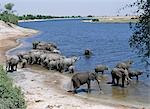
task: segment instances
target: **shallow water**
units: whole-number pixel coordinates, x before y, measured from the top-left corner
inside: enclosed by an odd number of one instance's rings
[[[79,21],[81,20],[49,20],[51,21],[33,22],[23,23],[19,23],[20,26],[36,29],[40,31],[41,31],[41,33],[32,37],[24,38],[20,40],[23,44],[24,45],[12,51],[11,54],[15,54],[18,52],[31,49],[32,45],[31,43],[36,40],[43,41],[51,42],[55,42],[64,55],[69,56],[74,56],[72,55],[80,56],[81,58],[76,64],[76,70],[79,71],[93,71],[94,67],[99,64],[105,64],[109,66],[111,68],[115,66],[118,62],[126,60],[131,59],[135,62],[134,63],[132,67],[134,69],[139,69],[144,70],[144,65],[140,62],[140,58],[130,50],[128,43],[128,40],[131,34],[131,32],[129,28],[129,25],[125,23],[84,23]],[[108,99],[113,98],[117,100],[128,101],[133,101],[139,103],[137,104],[144,103],[149,103],[150,99],[150,79],[146,77],[146,74],[140,77],[140,81],[138,82],[133,81],[131,85],[126,88],[114,87],[108,84],[106,84],[106,82],[111,81],[110,75],[109,71],[105,73],[105,77],[107,74],[107,79],[103,81],[102,82],[102,86],[101,86],[104,91],[104,95],[100,95],[96,93],[98,93],[98,89],[96,89],[96,83],[92,83],[94,84],[92,93],[88,96],[92,97]],[[84,58],[83,53],[86,48],[90,48],[92,50],[93,54],[90,58]],[[86,95],[86,93],[82,93],[82,92],[78,94]]]

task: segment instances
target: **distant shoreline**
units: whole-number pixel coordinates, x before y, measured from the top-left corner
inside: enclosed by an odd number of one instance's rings
[[[27,20],[20,20],[17,22],[38,22],[42,21],[55,20],[67,20],[76,19],[80,19],[83,21],[81,22],[96,23],[126,23],[133,22],[133,23],[138,21],[137,16],[102,16],[104,17],[99,16],[97,17],[88,17],[74,18],[59,18],[45,19],[41,19]],[[93,19],[97,19],[96,20],[98,19],[98,21],[93,21]]]
[[[42,21],[55,20],[65,20],[70,19],[68,20],[75,19],[82,19],[80,18],[54,18],[50,19],[40,19],[28,20],[20,20],[17,22],[38,22]]]
[[[106,16],[102,17],[91,17],[90,19],[82,20],[82,22],[95,23],[126,23],[133,22],[134,23],[138,21],[138,17],[136,16]]]

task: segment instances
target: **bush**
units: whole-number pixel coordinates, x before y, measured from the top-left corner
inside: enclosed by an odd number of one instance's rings
[[[0,109],[26,109],[26,105],[25,102],[24,97],[20,89],[17,87],[13,85],[12,80],[11,81],[9,77],[8,79],[8,77],[5,71],[4,71],[2,66],[0,66]]]
[[[4,21],[5,22],[9,22],[14,24],[18,24],[18,17],[15,15],[13,14],[3,13],[1,14],[0,15],[0,20]]]

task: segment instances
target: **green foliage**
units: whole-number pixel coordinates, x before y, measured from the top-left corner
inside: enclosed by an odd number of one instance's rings
[[[4,6],[6,10],[11,11],[14,6],[14,4],[12,3],[6,3],[8,4],[4,4],[6,5]]]
[[[129,40],[130,47],[133,48],[136,53],[141,57],[142,57],[142,61],[145,62],[145,66],[146,70],[148,70],[150,65],[150,0],[144,1],[146,0],[137,0],[136,2],[130,5],[129,6],[129,7],[133,7],[136,6],[137,8],[136,14],[137,13],[139,17],[138,20],[140,20],[136,23],[132,25],[130,25],[133,30],[133,33]]]
[[[5,22],[9,22],[14,24],[18,24],[18,17],[13,13],[12,9],[14,5],[15,4],[9,3],[5,5],[6,10],[2,10],[2,12],[0,14],[0,20],[4,21]]]
[[[18,19],[21,20],[28,20],[41,19],[46,19],[59,18],[80,18],[82,16],[55,16],[41,15],[36,15],[26,14],[28,15],[19,16]]]
[[[11,80],[8,77],[6,73],[3,69],[1,65],[0,68],[0,109],[26,109],[26,106],[23,94],[22,94],[20,89],[13,85]]]

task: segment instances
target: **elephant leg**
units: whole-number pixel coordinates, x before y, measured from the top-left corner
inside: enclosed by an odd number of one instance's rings
[[[115,75],[111,74],[112,78],[112,84],[115,85]]]
[[[14,66],[12,64],[11,67],[10,66],[12,73],[14,70]]]
[[[75,93],[77,93],[77,90],[76,92],[77,88],[77,85],[75,81],[71,81],[73,82],[74,92]]]
[[[74,81],[76,80],[72,80],[74,89],[74,93],[78,93],[77,92],[76,90],[80,87],[80,84],[78,80]]]
[[[137,74],[136,79],[138,82],[138,76]]]
[[[88,93],[92,92],[91,91],[90,86],[90,81],[87,82],[88,89]]]
[[[117,87],[119,84],[119,78],[116,78],[117,82]]]
[[[122,87],[124,87],[125,76],[122,76]]]

